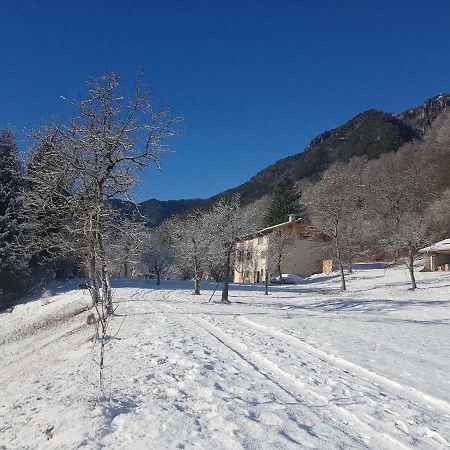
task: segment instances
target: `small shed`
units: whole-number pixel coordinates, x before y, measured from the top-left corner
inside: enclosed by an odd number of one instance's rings
[[[419,249],[419,253],[425,254],[425,265],[423,271],[429,272],[432,271],[450,271],[450,239],[446,239],[439,242],[433,244],[420,250]]]

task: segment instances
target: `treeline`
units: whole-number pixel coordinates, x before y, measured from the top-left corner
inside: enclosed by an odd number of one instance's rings
[[[395,262],[402,258],[408,266],[411,279],[411,287],[415,289],[414,261],[420,248],[433,242],[450,237],[450,116],[448,111],[444,111],[423,139],[406,144],[396,152],[385,154],[374,160],[369,161],[365,158],[353,158],[347,163],[338,163],[329,168],[318,181],[305,187],[302,197],[312,224],[329,239],[330,252],[340,268],[342,289],[346,289],[343,263],[348,264],[351,270],[352,261],[357,257],[373,258],[378,255],[382,259],[392,258]]]
[[[156,108],[148,89],[138,80],[133,94],[122,93],[117,75],[108,74],[97,80],[90,80],[85,99],[69,102],[75,111],[69,121],[48,124],[31,133],[32,144],[24,159],[19,158],[14,134],[9,128],[0,133],[0,305],[4,305],[49,279],[71,276],[84,276],[100,319],[114,311],[110,277],[156,276],[158,284],[163,277],[177,277],[194,280],[194,293],[200,294],[200,282],[206,276],[223,281],[222,300],[228,302],[228,282],[232,275],[238,238],[261,227],[286,221],[289,213],[299,213],[327,238],[330,254],[339,266],[343,290],[345,286],[344,263],[350,267],[356,258],[405,258],[410,269],[412,288],[416,287],[414,275],[414,260],[420,247],[450,236],[450,122],[448,110],[442,113],[424,138],[406,144],[399,150],[369,161],[363,157],[333,164],[317,181],[303,184],[301,199],[295,189],[295,183],[289,173],[279,181],[269,206],[262,201],[243,208],[236,196],[177,218],[171,218],[158,227],[150,229],[138,210],[125,217],[113,207],[115,198],[129,200],[142,170],[152,164],[158,164],[160,154],[168,149],[169,138],[177,134],[179,118],[171,116],[168,110]],[[288,249],[289,239],[282,238],[274,259],[281,277],[281,257]]]
[[[120,232],[120,222],[108,203],[111,198],[128,197],[138,180],[138,173],[152,163],[158,163],[159,154],[167,150],[167,139],[177,133],[178,118],[171,117],[168,110],[156,108],[149,90],[137,79],[133,95],[121,93],[118,75],[111,73],[88,83],[88,91],[85,99],[69,101],[74,110],[73,117],[64,123],[50,123],[33,132],[31,148],[26,156],[27,164],[22,166],[18,160],[16,143],[10,129],[2,132],[0,182],[2,192],[0,210],[0,286],[3,303],[25,292],[40,280],[60,275],[67,270],[68,275],[82,273],[88,278],[88,287],[95,305],[101,305],[101,315],[112,312],[112,298],[109,276],[108,252],[114,235]]]
[[[81,100],[70,101],[75,113],[66,123],[48,123],[31,134],[32,144],[24,160],[20,161],[13,132],[9,129],[2,132],[0,138],[0,288],[0,301],[3,305],[50,279],[70,276],[85,277],[101,326],[107,327],[106,319],[114,310],[110,277],[156,276],[158,284],[164,275],[195,279],[195,293],[200,293],[200,281],[207,272],[225,281],[222,296],[223,301],[228,301],[228,281],[231,275],[237,238],[258,226],[251,208],[242,209],[238,197],[219,201],[207,209],[195,211],[184,217],[167,221],[155,229],[150,229],[137,209],[131,218],[112,208],[114,198],[129,199],[143,169],[152,164],[158,164],[160,154],[168,149],[168,139],[176,134],[179,119],[170,115],[168,110],[156,108],[149,92],[138,79],[133,95],[121,92],[118,75],[109,74],[89,82],[87,96]]]

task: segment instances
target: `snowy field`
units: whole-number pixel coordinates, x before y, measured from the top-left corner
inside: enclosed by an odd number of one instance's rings
[[[297,286],[274,286],[267,298],[260,286],[232,285],[231,305],[208,303],[214,285],[205,285],[201,298],[191,295],[191,284],[167,281],[158,289],[152,281],[117,281],[114,296],[118,309],[112,323],[112,335],[107,348],[107,384],[111,399],[97,402],[96,366],[93,360],[98,350],[93,344],[94,325],[86,325],[88,292],[76,288],[77,282],[50,285],[50,295],[33,298],[8,313],[0,314],[0,449],[191,449],[306,449],[396,449],[400,448],[433,449],[450,448],[450,273],[417,273],[419,290],[409,292],[407,268],[381,269],[362,264],[348,279],[348,292],[340,293],[336,276],[313,276]]]

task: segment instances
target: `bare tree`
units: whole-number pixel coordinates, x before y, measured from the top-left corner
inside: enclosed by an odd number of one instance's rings
[[[197,210],[191,213],[182,219],[174,220],[172,223],[171,241],[178,265],[182,268],[188,268],[193,275],[194,283],[194,295],[200,295],[200,286],[203,276],[206,271],[211,270],[212,260],[212,231],[211,224],[208,217],[204,211]]]
[[[440,240],[448,238],[450,235],[450,189],[446,189],[435,201],[431,203],[427,210],[426,215],[430,232],[436,239]]]
[[[214,243],[215,265],[222,274],[223,281],[222,298],[223,303],[229,303],[229,284],[231,272],[234,265],[234,261],[236,245],[240,237],[256,229],[255,223],[259,217],[255,209],[250,207],[245,208],[241,208],[239,196],[235,195],[229,200],[221,199],[205,214],[204,219],[209,222],[210,229],[214,230]]]
[[[159,154],[167,149],[166,139],[175,134],[177,120],[170,117],[167,110],[156,109],[148,90],[144,88],[138,76],[133,95],[129,97],[122,94],[119,88],[119,77],[113,73],[88,81],[88,93],[85,99],[68,102],[75,108],[75,114],[68,124],[51,125],[34,134],[38,147],[46,149],[45,165],[37,160],[35,168],[28,176],[33,193],[26,202],[28,206],[27,211],[34,219],[46,219],[41,212],[47,210],[52,213],[47,218],[55,218],[55,222],[38,226],[34,236],[40,235],[40,241],[35,241],[33,245],[44,247],[48,253],[55,248],[59,250],[81,252],[88,279],[89,290],[99,318],[102,340],[102,355],[99,366],[103,369],[103,345],[107,330],[107,316],[114,312],[108,267],[106,241],[109,212],[106,201],[117,196],[129,196],[137,180],[137,173],[152,163],[158,164]],[[45,236],[45,228],[52,230],[50,242]],[[39,220],[31,220],[32,228]],[[40,218],[33,216],[37,210]],[[74,239],[80,245],[73,245]]]
[[[355,159],[348,164],[337,163],[323,173],[320,180],[306,188],[303,194],[303,200],[307,206],[312,225],[330,239],[333,246],[333,251],[339,267],[341,282],[341,289],[346,291],[346,282],[343,265],[344,261],[344,252],[346,248],[346,238],[350,233],[350,229],[358,220],[358,204],[361,200],[361,161]]]
[[[144,253],[148,246],[148,229],[142,221],[134,221],[117,214],[113,215],[113,219],[109,221],[107,240],[107,259],[110,272],[116,276],[127,278],[133,277],[142,259]]]
[[[276,230],[271,233],[268,238],[270,242],[268,248],[268,256],[267,254],[268,262],[267,267],[275,266],[277,270],[281,283],[285,283],[282,274],[282,264],[284,260],[292,255],[295,250],[294,243],[297,238],[297,235],[293,229],[289,228],[279,230]]]
[[[168,226],[164,223],[157,228],[149,231],[148,230],[145,245],[146,250],[143,255],[142,260],[148,267],[151,273],[155,274],[157,282],[157,286],[161,284],[161,279],[167,272],[174,263],[174,252],[173,247],[171,244],[171,238]]]
[[[414,261],[417,255],[417,250],[431,239],[427,216],[428,207],[435,197],[435,191],[429,187],[434,185],[435,172],[432,166],[424,166],[418,163],[421,152],[425,151],[424,143],[416,142],[406,146],[395,154],[386,155],[368,166],[370,191],[371,195],[367,203],[367,207],[372,214],[372,219],[378,228],[380,241],[388,248],[394,251],[396,261],[399,255],[406,253],[405,262],[409,270],[412,290],[417,287],[414,271]]]
[[[77,234],[82,238],[87,254],[85,261],[91,294],[95,304],[105,302],[109,314],[113,312],[112,300],[106,256],[106,219],[109,215],[106,203],[109,199],[122,195],[127,196],[137,181],[136,174],[151,163],[158,163],[158,155],[166,150],[165,139],[175,134],[175,120],[169,117],[167,110],[156,110],[152,104],[149,92],[137,81],[133,98],[127,98],[119,93],[119,77],[114,74],[107,74],[99,80],[91,80],[88,84],[88,97],[83,100],[69,102],[75,107],[77,114],[68,125],[50,126],[45,134],[39,133],[34,135],[40,144],[50,148],[62,165],[52,164],[50,173],[53,184],[58,184],[58,180],[68,178],[66,184],[71,188],[57,195],[57,199],[72,211],[75,220],[68,228],[69,234]],[[41,183],[37,192],[44,204],[55,199],[48,195],[48,187]],[[101,293],[97,284],[97,273],[101,281]]]

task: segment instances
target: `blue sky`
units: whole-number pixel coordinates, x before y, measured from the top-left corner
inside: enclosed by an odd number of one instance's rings
[[[152,169],[146,173],[137,197],[167,199],[206,197],[242,183],[268,165],[283,157],[300,152],[320,132],[337,126],[360,112],[372,108],[395,112],[417,105],[437,93],[450,91],[450,1],[389,1],[309,1],[305,0],[177,1],[103,1],[3,0],[0,4],[0,44],[1,56],[0,85],[0,127],[10,124],[15,128],[22,147],[26,146],[25,130],[68,111],[59,96],[83,96],[86,78],[114,70],[126,81],[132,81],[138,68],[142,68],[159,101],[184,118],[183,133],[173,141],[175,153],[163,155],[161,172]]]

